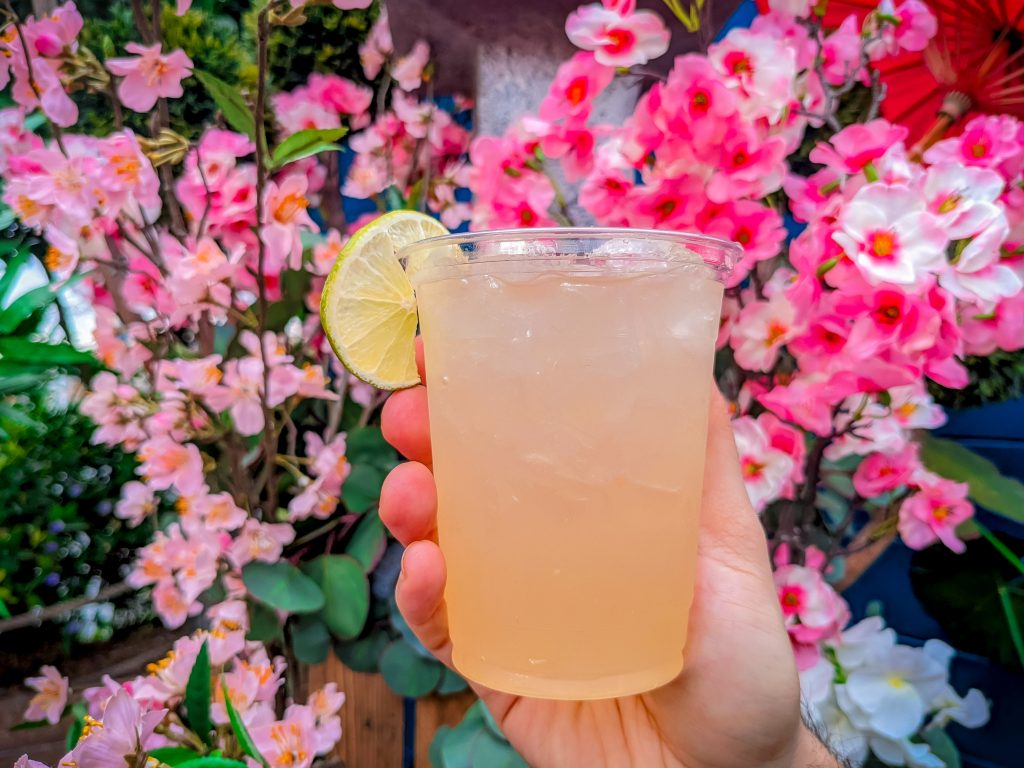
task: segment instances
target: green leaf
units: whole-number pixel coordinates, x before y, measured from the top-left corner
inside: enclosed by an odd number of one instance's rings
[[[1003,611],[1014,648],[1021,666],[1024,667],[1024,634],[1021,629],[1010,595],[1010,591],[1005,584],[1000,584],[997,589],[1000,602]]]
[[[16,279],[22,268],[29,258],[29,254],[27,248],[20,246],[15,246],[16,252],[6,261],[5,270],[0,277],[0,304],[6,303],[7,294],[15,283]],[[11,242],[9,245],[15,245]]]
[[[443,757],[443,748],[446,738],[452,729],[446,725],[442,725],[436,731],[430,745],[428,753],[429,764],[434,768],[447,768],[446,764]]]
[[[84,702],[76,702],[71,708],[71,712],[73,719],[66,737],[65,745],[67,750],[73,749],[77,744],[84,729],[84,720],[87,710]]]
[[[54,299],[54,292],[50,285],[43,285],[28,291],[19,297],[7,307],[0,311],[0,335],[10,334],[36,311],[52,303]]]
[[[17,731],[32,730],[40,728],[48,727],[51,725],[49,721],[45,720],[27,721],[20,722],[15,725],[10,727],[10,731]]]
[[[34,341],[19,337],[0,338],[0,360],[12,363],[24,363],[30,365],[39,365],[43,364],[58,366],[62,365],[97,364],[96,360],[91,353],[78,350],[69,344],[54,344]]]
[[[388,635],[382,631],[375,631],[366,637],[351,641],[339,641],[334,644],[334,652],[341,662],[354,671],[368,673],[374,673],[378,671],[378,663],[381,653],[390,641]]]
[[[489,731],[485,731],[478,736],[471,747],[470,758],[473,766],[487,766],[487,768],[527,768],[527,764],[504,738],[499,738]]]
[[[375,426],[355,427],[348,431],[346,438],[346,454],[350,463],[369,464],[384,469],[389,470],[398,463],[397,453],[384,438],[380,428]]]
[[[266,768],[269,764],[256,747],[245,725],[230,699],[226,681],[223,685],[223,697],[226,710],[233,733],[243,753],[259,762]]]
[[[273,609],[257,601],[248,601],[250,628],[246,639],[266,643],[279,639],[282,635],[282,629],[276,613]]]
[[[365,515],[358,523],[345,551],[362,566],[365,572],[369,573],[375,566],[385,550],[387,541],[386,532],[377,512],[373,509]]]
[[[402,640],[395,640],[384,649],[379,662],[381,672],[385,681],[392,690],[402,696],[416,698],[427,695],[438,685],[442,676],[443,666],[435,660],[424,658]]]
[[[175,768],[247,768],[247,764],[241,761],[217,756],[205,756],[179,763]]]
[[[331,643],[330,634],[326,625],[319,617],[306,615],[299,617],[291,623],[291,630],[292,650],[297,660],[303,663],[312,665],[323,662],[327,657]]]
[[[184,701],[186,712],[186,721],[190,728],[194,732],[207,744],[212,744],[211,736],[212,724],[210,711],[212,676],[207,643],[204,641],[197,655],[185,688]]]
[[[199,70],[195,70],[193,74],[197,77],[207,91],[228,124],[235,130],[255,140],[255,121],[252,113],[236,87],[232,86],[210,73]]]
[[[242,576],[244,584],[252,597],[273,608],[291,613],[313,613],[322,610],[325,603],[324,594],[315,582],[301,572],[297,567],[286,561],[267,563],[257,561],[250,563],[243,568]]]
[[[457,673],[445,667],[443,673],[442,678],[437,688],[436,693],[443,695],[447,695],[457,693],[465,690],[469,687],[467,681]]]
[[[955,744],[948,734],[942,729],[934,728],[923,731],[922,736],[924,742],[928,744],[934,754],[945,763],[945,768],[961,768],[962,763],[959,752]]]
[[[1024,523],[1024,483],[1002,475],[992,462],[954,441],[924,433],[920,438],[922,463],[930,470],[944,477],[968,484],[971,500],[988,510],[1019,523]]]
[[[335,143],[348,133],[345,127],[329,129],[309,129],[300,131],[290,136],[274,149],[271,160],[273,167],[279,167],[295,161],[325,151],[342,149]]]
[[[17,407],[0,401],[0,420],[4,420],[32,430],[45,430],[45,424],[32,418],[26,413]]]
[[[0,375],[0,395],[17,393],[39,385],[41,378],[37,373],[19,373],[10,376]]]
[[[387,472],[369,464],[352,464],[351,470],[342,487],[341,496],[343,502],[348,510],[357,514],[365,512],[375,506],[379,499],[382,485]]]
[[[176,746],[174,747],[162,747],[149,751],[148,756],[157,760],[161,763],[172,767],[199,757],[198,753],[185,747]]]
[[[7,229],[10,225],[14,223],[17,217],[12,209],[8,206],[0,204],[0,229]]]
[[[369,586],[367,578],[360,564],[349,555],[323,555],[303,565],[305,570],[322,591],[325,597],[323,619],[331,633],[340,639],[354,638],[362,632],[369,612]]]

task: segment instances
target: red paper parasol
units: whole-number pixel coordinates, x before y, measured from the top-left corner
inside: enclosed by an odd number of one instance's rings
[[[887,94],[882,106],[882,114],[891,121],[908,126],[912,139],[919,139],[917,150],[922,151],[973,114],[1009,113],[1024,118],[1024,0],[922,0],[936,16],[938,27],[936,35],[923,52],[899,54],[874,63],[887,87]],[[862,21],[867,14],[879,8],[877,0],[829,0],[823,24],[826,29],[834,29],[849,15],[854,14]]]
[[[908,126],[913,138],[919,138],[921,147],[928,147],[964,118],[977,113],[1010,113],[1024,118],[1024,0],[923,0],[935,15],[938,23],[938,31],[924,52],[905,53],[879,61],[876,65],[888,87],[882,113],[891,121]],[[830,0],[823,23],[828,29],[836,26],[852,12],[861,19],[879,5],[871,0]]]

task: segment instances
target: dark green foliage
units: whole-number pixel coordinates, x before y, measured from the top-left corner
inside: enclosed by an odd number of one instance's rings
[[[366,83],[358,57],[358,47],[365,38],[378,14],[376,4],[365,10],[342,11],[330,6],[314,6],[304,10],[308,21],[299,27],[275,27],[271,32],[268,50],[270,80],[276,89],[290,90],[305,83],[311,72],[333,73],[361,83]],[[247,31],[251,36],[255,28],[255,13],[251,11],[246,21]]]
[[[216,15],[200,10],[202,3],[198,4],[182,17],[175,16],[172,5],[165,5],[161,20],[165,51],[180,48],[192,59],[194,66],[244,90],[255,82],[255,73],[248,50],[241,40],[237,22],[220,9]],[[83,12],[86,22],[79,40],[102,60],[112,48],[115,56],[125,56],[124,44],[140,40],[128,3],[107,4],[94,15]],[[204,87],[194,77],[183,80],[184,96],[168,101],[172,129],[189,138],[196,138],[205,124],[213,121],[216,109]],[[80,109],[79,130],[96,135],[104,135],[115,129],[108,97],[80,91],[74,95]],[[125,109],[125,123],[134,130],[148,135],[149,131],[145,116]]]
[[[135,549],[147,543],[151,532],[148,528],[132,529],[112,514],[122,484],[134,478],[135,458],[115,449],[90,444],[89,438],[94,428],[91,421],[72,408],[52,413],[34,398],[19,396],[12,404],[42,427],[5,422],[8,437],[0,443],[0,596],[12,614],[82,596],[93,578],[108,584],[118,582]]]
[[[947,407],[959,409],[975,407],[1024,397],[1024,350],[1013,352],[998,350],[985,357],[968,356],[964,361],[969,373],[970,381],[966,388],[960,390],[948,389],[929,381],[930,392],[937,402]]]

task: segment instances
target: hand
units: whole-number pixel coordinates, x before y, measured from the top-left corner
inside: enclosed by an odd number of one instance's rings
[[[744,488],[725,404],[716,389],[711,403],[696,582],[683,672],[670,684],[648,693],[618,699],[574,702],[531,699],[472,685],[513,745],[529,764],[541,768],[611,768],[673,766],[691,768],[830,767],[838,764],[800,722],[798,677],[772,579],[764,533]],[[397,606],[422,643],[444,663],[451,667],[451,644],[443,595],[447,570],[436,536],[436,492],[432,474],[426,391],[423,385],[392,394],[384,408],[382,426],[386,439],[411,461],[394,468],[384,483],[380,503],[380,517],[406,549],[396,590]],[[422,377],[422,347],[419,356]]]

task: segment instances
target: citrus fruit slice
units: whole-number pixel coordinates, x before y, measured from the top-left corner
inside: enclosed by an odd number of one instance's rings
[[[342,249],[326,281],[321,298],[321,322],[333,349],[347,369],[360,379],[381,389],[392,390],[408,387],[420,383],[415,358],[415,337],[417,325],[416,299],[412,285],[397,257],[397,252],[406,245],[428,238],[448,234],[447,230],[432,217],[414,211],[394,211],[379,217],[357,231]]]

